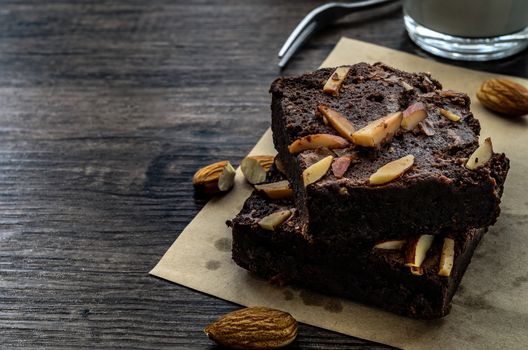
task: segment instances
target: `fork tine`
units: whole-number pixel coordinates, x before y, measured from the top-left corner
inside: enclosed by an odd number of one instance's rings
[[[369,9],[393,2],[397,2],[400,0],[356,0],[349,3],[328,3],[320,6],[314,9],[304,17],[298,25],[297,25],[279,51],[278,56],[280,60],[278,64],[282,70],[289,60],[306,40],[317,28],[322,27],[331,22],[346,15],[351,12]]]
[[[336,4],[331,3],[322,5],[314,9],[304,17],[301,21],[292,32],[286,41],[281,48],[278,55],[279,58],[282,58],[297,39],[304,31],[306,27],[308,27],[318,14],[335,5]]]
[[[315,31],[317,27],[317,22],[312,22],[306,26],[303,30],[295,39],[283,54],[278,64],[281,69],[284,68],[287,63],[293,55],[299,48],[311,35]]]

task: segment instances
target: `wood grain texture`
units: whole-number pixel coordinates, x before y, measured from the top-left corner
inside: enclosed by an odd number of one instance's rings
[[[201,329],[223,313],[236,309],[236,305],[148,276],[148,272],[205,202],[194,198],[190,179],[197,168],[213,161],[228,159],[237,165],[269,125],[269,84],[279,73],[275,62],[278,49],[297,22],[321,1],[243,0],[191,1],[4,1],[0,11],[0,348],[21,349],[54,348],[84,348],[89,349],[214,348]],[[410,42],[404,33],[399,6],[394,5],[365,14],[352,15],[314,37],[284,72],[291,75],[316,68],[342,35],[426,56]],[[376,344],[303,325],[297,342],[290,348],[321,349],[384,348]],[[526,52],[498,62],[477,64],[474,68],[528,77],[528,56]]]

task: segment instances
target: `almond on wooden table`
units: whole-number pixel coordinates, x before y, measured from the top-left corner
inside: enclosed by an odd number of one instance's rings
[[[297,335],[297,322],[290,314],[282,311],[265,307],[250,307],[232,312],[225,315],[203,329],[208,337],[220,345],[234,349],[274,349],[286,346],[294,341]]]
[[[212,195],[223,192],[227,192],[233,187],[235,175],[235,170],[228,160],[226,160],[211,164],[200,169],[194,174],[192,182],[196,192],[206,195]]]

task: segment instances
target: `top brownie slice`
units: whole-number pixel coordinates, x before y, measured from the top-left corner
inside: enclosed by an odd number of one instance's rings
[[[310,238],[345,242],[352,238],[359,242],[426,234],[436,234],[464,232],[471,228],[485,227],[494,223],[500,211],[499,204],[509,164],[504,154],[492,154],[491,159],[475,169],[468,169],[465,164],[478,146],[480,126],[469,109],[470,101],[466,94],[442,89],[441,84],[425,73],[411,74],[380,64],[360,63],[349,67],[349,71],[337,92],[325,93],[322,88],[329,80],[338,80],[334,74],[335,69],[322,69],[297,77],[276,79],[272,85],[272,126],[274,143],[294,190],[296,204],[307,226],[304,232]],[[312,142],[313,136],[321,134],[346,137],[342,131],[338,132],[323,114],[322,107],[337,112],[352,124],[356,131],[392,113],[406,110],[411,106],[421,106],[428,116],[411,130],[400,128],[377,144],[367,146],[349,138],[327,147],[293,148],[294,141]],[[369,177],[385,164],[409,155],[415,156],[413,166],[397,178],[381,185],[373,185]],[[303,181],[303,171],[329,155],[333,157],[332,167],[320,179],[306,186]],[[343,157],[347,158],[348,167],[341,162]]]

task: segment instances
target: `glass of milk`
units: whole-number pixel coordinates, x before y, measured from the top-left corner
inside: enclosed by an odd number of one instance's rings
[[[410,38],[419,46],[425,50],[436,55],[452,59],[472,61],[484,61],[502,58],[512,55],[528,47],[528,0],[403,0],[405,26]]]

